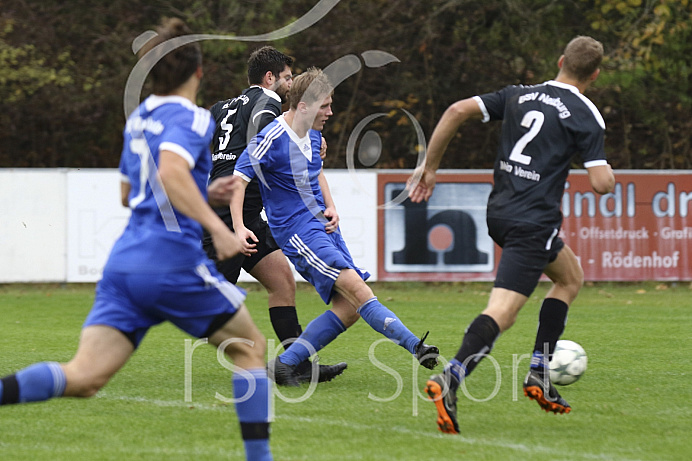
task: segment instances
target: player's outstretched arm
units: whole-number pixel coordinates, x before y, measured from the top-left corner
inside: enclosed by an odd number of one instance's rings
[[[229,206],[234,229],[241,242],[241,253],[247,256],[257,252],[255,243],[259,242],[255,234],[244,226],[243,208],[245,192],[249,183],[241,176],[237,176],[237,179],[233,182],[232,187],[231,198]]]
[[[325,209],[323,213],[325,217],[328,221],[325,225],[325,229],[327,233],[331,233],[337,230],[340,219],[336,209],[324,171],[322,170],[319,175],[318,178],[320,186],[325,203]]]
[[[595,166],[587,168],[587,171],[590,183],[594,191],[600,194],[606,194],[612,191],[615,185],[615,179],[612,168],[608,163],[604,165]]]
[[[188,162],[179,155],[173,152],[164,150],[160,153],[159,168],[159,174],[166,193],[171,203],[178,211],[195,220],[208,230],[212,237],[219,259],[225,259],[234,256],[240,252],[240,244],[237,238],[216,214],[209,205],[198,188],[190,172]]]
[[[477,102],[472,97],[456,102],[448,107],[433,131],[426,154],[424,164],[417,168],[407,182],[407,187],[411,201],[415,203],[430,199],[436,183],[436,173],[448,145],[462,124],[471,118],[481,118],[482,112]]]

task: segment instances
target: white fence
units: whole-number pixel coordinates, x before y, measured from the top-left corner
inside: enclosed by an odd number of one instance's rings
[[[15,282],[94,282],[100,279],[103,266],[111,247],[127,223],[130,211],[120,204],[120,175],[116,169],[0,169],[0,283]],[[377,174],[373,172],[358,173],[355,182],[352,174],[344,170],[329,170],[326,174],[341,220],[341,229],[356,263],[370,270],[375,281],[377,272],[377,223],[376,190]],[[242,273],[241,281],[253,280],[249,275]]]

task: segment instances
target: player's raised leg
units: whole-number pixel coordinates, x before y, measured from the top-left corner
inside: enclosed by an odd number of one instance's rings
[[[57,397],[90,397],[96,394],[127,361],[134,350],[134,346],[123,333],[110,327],[94,324],[83,329],[78,350],[73,359],[64,365],[53,362],[43,362],[32,365],[0,380],[0,405],[43,401]]]
[[[420,339],[414,335],[392,311],[385,306],[381,304],[370,288],[354,269],[343,269],[338,277],[334,286],[337,293],[345,298],[352,306],[356,307],[356,311],[370,327],[406,349],[417,358],[422,365],[430,369],[436,367],[439,354],[437,347],[424,344],[424,338]]]

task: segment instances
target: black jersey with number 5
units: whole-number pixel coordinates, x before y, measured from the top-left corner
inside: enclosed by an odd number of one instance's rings
[[[243,91],[241,95],[235,98],[217,102],[210,110],[216,122],[216,127],[212,143],[212,168],[210,174],[210,181],[220,177],[232,175],[238,158],[253,137],[267,125],[281,114],[281,98],[274,92],[259,86],[251,86]],[[255,179],[247,187],[244,203],[244,215],[257,214],[263,209],[258,183]]]
[[[561,201],[573,156],[579,154],[585,167],[605,165],[604,140],[605,122],[595,105],[574,86],[554,81],[550,81],[534,86],[508,86],[497,92],[474,97],[480,107],[485,121],[502,120],[500,145],[494,167],[494,186],[488,202],[487,215],[491,217],[526,222],[558,228],[562,224]]]

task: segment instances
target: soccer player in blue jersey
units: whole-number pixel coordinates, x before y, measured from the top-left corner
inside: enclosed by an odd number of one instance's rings
[[[209,112],[194,104],[202,75],[201,52],[198,42],[177,47],[161,58],[151,71],[154,92],[129,116],[124,132],[124,145],[120,163],[123,205],[129,205],[132,212],[128,225],[112,249],[97,288],[93,307],[84,324],[78,349],[73,359],[65,364],[46,362],[35,364],[0,380],[0,405],[34,402],[57,397],[91,397],[130,359],[150,327],[167,320],[197,338],[207,337],[211,344],[222,347],[235,364],[246,372],[233,374],[233,392],[248,460],[272,460],[269,445],[269,399],[271,387],[265,368],[265,339],[254,324],[244,304],[244,293],[224,279],[206,256],[201,246],[202,226],[210,232],[220,258],[233,257],[241,248],[241,243],[207,204],[206,184],[211,164],[209,146],[214,126]],[[156,34],[140,51],[141,60],[155,58],[166,41],[191,33],[180,19],[163,21]]]
[[[579,36],[570,41],[558,61],[559,72],[554,80],[531,86],[509,86],[499,91],[459,101],[449,107],[434,130],[424,164],[418,167],[409,180],[410,198],[414,203],[430,198],[436,183],[436,172],[446,148],[460,126],[469,119],[502,120],[500,144],[494,168],[494,185],[487,204],[487,220],[490,237],[503,249],[494,285],[486,308],[468,327],[458,352],[445,368],[445,372],[431,377],[426,386],[427,393],[437,406],[439,430],[448,433],[459,433],[456,411],[456,392],[460,383],[491,350],[498,336],[513,325],[520,310],[534,290],[543,272],[554,282],[542,303],[531,365],[523,385],[525,394],[548,412],[567,413],[572,409],[549,381],[548,362],[566,323],[568,307],[576,297],[583,283],[583,272],[575,254],[558,236],[562,221],[560,204],[573,155],[580,154],[592,187],[597,193],[604,194],[613,190],[615,179],[604,152],[605,123],[597,108],[582,92],[598,77],[603,54],[603,44],[589,37]]]
[[[247,146],[249,140],[268,124],[281,114],[281,105],[291,85],[292,79],[291,66],[293,59],[271,46],[263,46],[252,53],[248,61],[248,80],[251,86],[236,97],[220,101],[213,105],[210,110],[214,118],[216,127],[212,141],[212,165],[210,180],[232,176],[237,159]],[[216,253],[210,233],[205,232],[203,245],[208,256],[216,262],[217,269],[232,283],[236,284],[242,267],[267,289],[270,319],[276,335],[286,348],[301,334],[302,328],[298,320],[295,304],[295,281],[291,268],[272,235],[268,225],[261,215],[263,206],[258,179],[249,184],[245,194],[243,213],[244,224],[259,240],[250,255],[240,254],[227,260],[217,260]],[[318,382],[328,381],[343,372],[347,364],[343,362],[335,365],[319,365]],[[313,377],[311,362],[307,360],[299,365],[299,380],[308,382]],[[213,208],[230,229],[234,228],[229,206]]]
[[[355,265],[338,228],[339,220],[322,167],[320,155],[321,131],[332,112],[332,88],[326,75],[320,69],[312,68],[295,79],[289,92],[290,110],[265,127],[251,142],[238,160],[234,174],[243,179],[234,183],[235,189],[231,201],[231,212],[236,231],[243,240],[257,241],[256,236],[244,226],[242,210],[245,190],[253,178],[257,176],[271,231],[282,250],[303,277],[314,286],[325,303],[332,303],[332,308],[309,323],[298,340],[268,366],[278,385],[298,385],[295,367],[337,337],[361,317],[374,329],[396,342],[415,356],[422,365],[432,369],[437,363],[438,350],[412,334],[393,312],[379,302],[365,281],[370,275]],[[250,251],[253,244],[244,244],[244,251]]]

